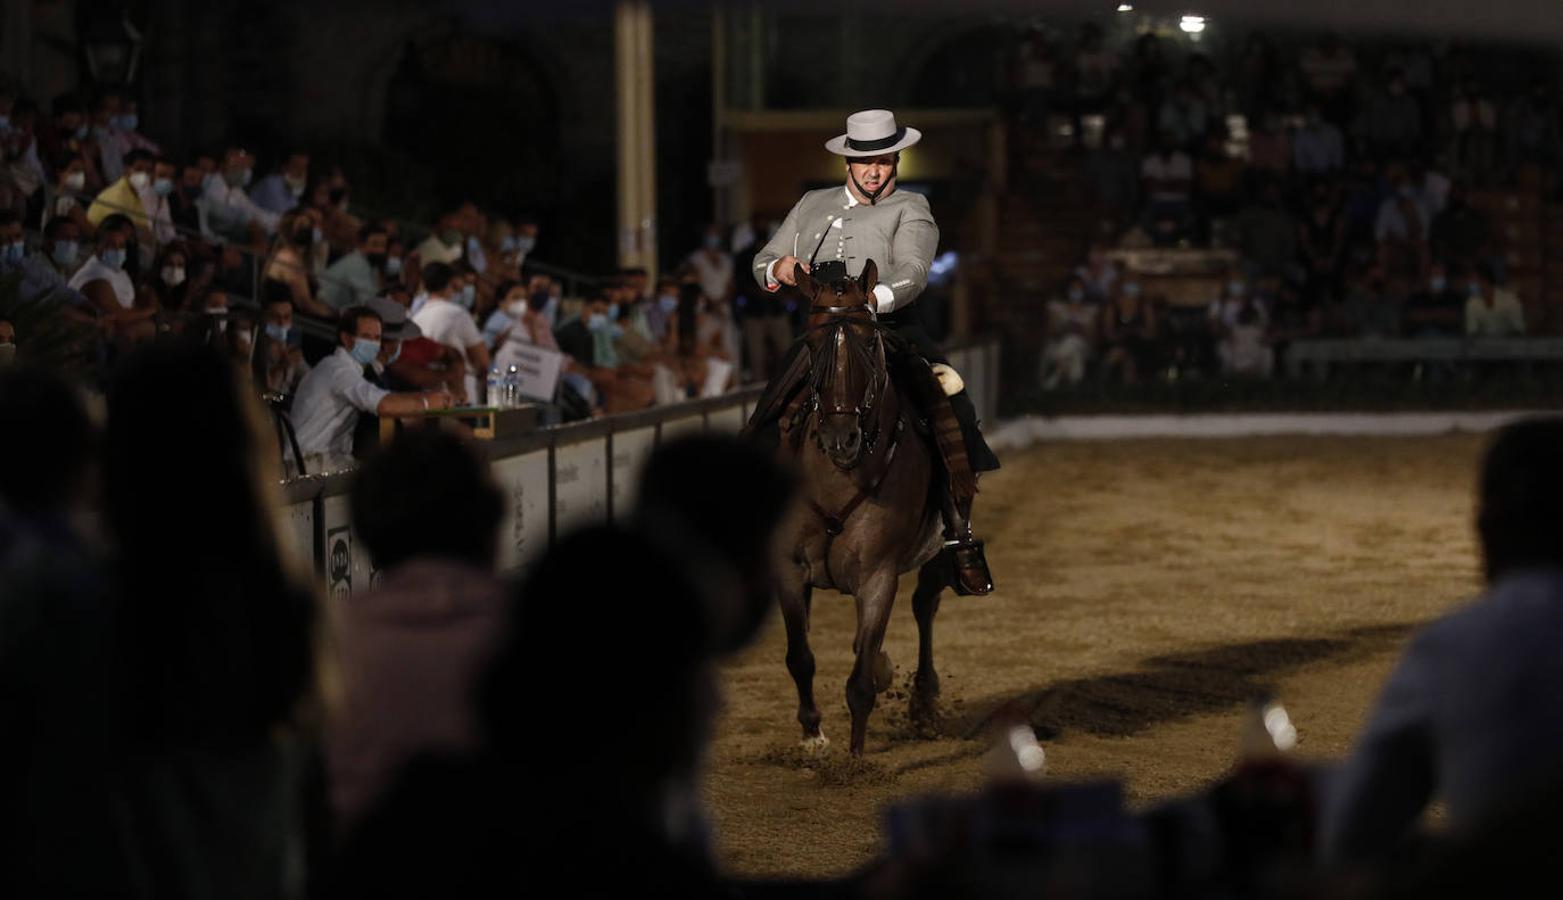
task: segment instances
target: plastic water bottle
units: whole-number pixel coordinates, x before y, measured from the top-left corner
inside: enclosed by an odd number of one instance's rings
[[[515,364],[509,366],[505,381],[506,404],[507,408],[516,408],[520,406],[520,380],[518,368]]]
[[[492,367],[489,372],[487,378],[486,402],[489,407],[503,408],[504,404],[503,400],[502,379],[501,370],[497,367]]]

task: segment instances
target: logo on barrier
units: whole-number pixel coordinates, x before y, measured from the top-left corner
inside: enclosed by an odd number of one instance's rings
[[[328,596],[333,600],[346,599],[351,593],[351,533],[349,527],[344,526],[328,531],[326,542],[328,550],[327,562]]]

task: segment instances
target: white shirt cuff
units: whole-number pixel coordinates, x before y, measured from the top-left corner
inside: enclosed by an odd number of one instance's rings
[[[873,294],[877,301],[877,314],[885,314],[891,312],[895,309],[895,299],[893,290],[887,285],[879,282],[873,289]]]
[[[765,287],[768,291],[776,291],[780,285],[779,281],[774,276],[774,268],[779,259],[771,262],[766,268],[764,273]]]

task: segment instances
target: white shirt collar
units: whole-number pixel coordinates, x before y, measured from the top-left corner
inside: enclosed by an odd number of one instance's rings
[[[859,202],[852,192],[849,186],[844,185],[844,189],[847,199],[847,208],[850,208],[860,204]]]

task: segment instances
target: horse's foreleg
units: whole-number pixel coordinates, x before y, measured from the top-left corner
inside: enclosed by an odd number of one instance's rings
[[[888,688],[892,673],[882,654],[882,644],[894,601],[896,588],[896,572],[890,570],[875,575],[866,580],[855,595],[858,618],[858,630],[854,646],[856,653],[855,665],[846,687],[846,698],[852,716],[851,753],[861,755],[864,749],[868,719],[875,705],[877,693]]]
[[[813,682],[815,671],[815,659],[808,642],[809,620],[812,588],[800,572],[796,573],[790,569],[780,577],[776,592],[784,620],[787,640],[786,663],[789,672],[795,683],[799,699],[798,720],[802,727],[804,745],[812,749],[823,747],[827,742],[820,729],[821,716],[813,696]]]
[[[948,562],[946,554],[939,554],[922,566],[919,572],[918,581],[913,597],[913,609],[919,632],[919,654],[909,711],[914,723],[929,723],[936,715],[936,700],[940,692],[940,686],[933,659],[933,623],[940,604],[942,593],[948,581]]]

